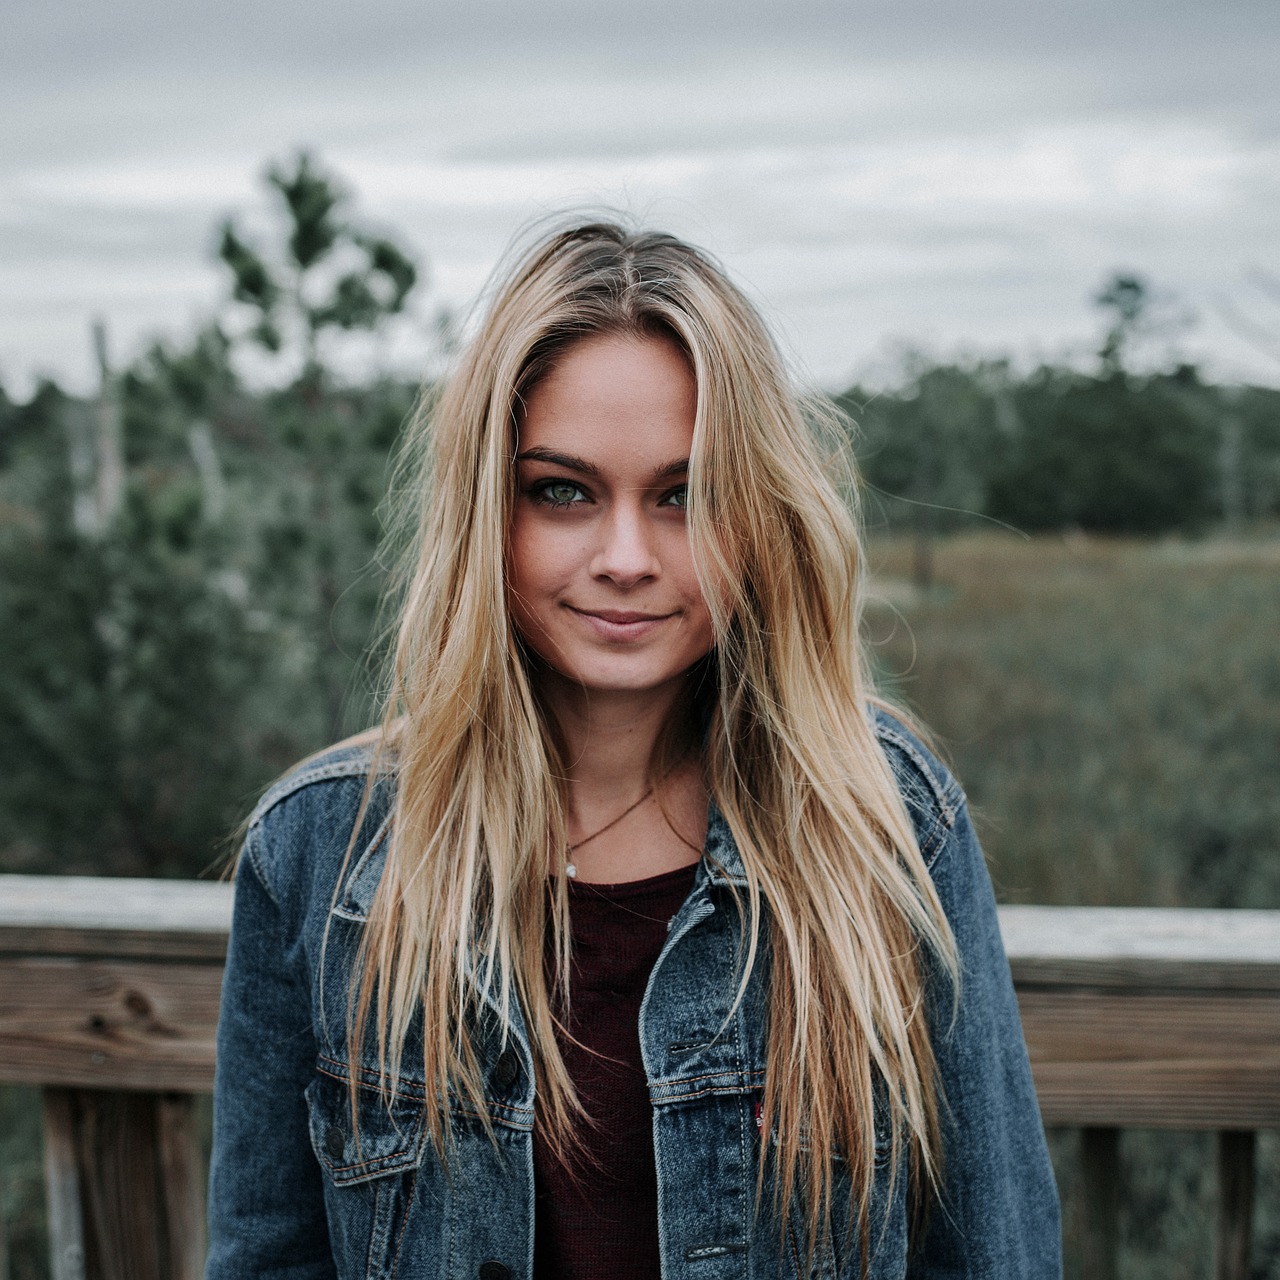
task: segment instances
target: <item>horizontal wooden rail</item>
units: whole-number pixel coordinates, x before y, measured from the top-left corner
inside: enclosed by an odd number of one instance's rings
[[[1280,912],[1028,907],[1001,907],[1001,920],[1046,1124],[1220,1129],[1280,1126]],[[0,1081],[68,1086],[197,1092],[211,1088],[218,993],[231,913],[231,886],[224,884],[75,878],[0,876]]]
[[[1001,907],[1001,926],[1015,981],[1042,1112],[1048,1125],[1218,1129],[1280,1127],[1280,911],[1029,907]]]
[[[188,1228],[202,1171],[179,1172],[193,1150],[181,1100],[212,1088],[218,995],[231,915],[230,884],[0,875],[0,1081],[45,1087],[50,1213],[82,1233],[55,1278],[112,1275],[106,1244],[88,1247],[111,1213],[87,1191],[106,1152],[152,1186],[157,1216],[171,1224],[173,1238],[152,1248],[156,1276],[198,1274]],[[1129,1126],[1219,1131],[1219,1278],[1247,1275],[1254,1130],[1280,1126],[1280,912],[1016,906],[999,911],[1045,1124],[1085,1130],[1084,1159],[1091,1277],[1113,1275],[1118,1130]]]
[[[230,885],[113,879],[0,876],[0,1082],[43,1085],[46,1191],[52,1280],[200,1280],[204,1254],[204,1175],[194,1112],[194,1095],[211,1088],[218,1000],[231,915]]]

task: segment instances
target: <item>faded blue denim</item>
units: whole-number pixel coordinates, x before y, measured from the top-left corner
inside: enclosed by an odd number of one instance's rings
[[[419,1050],[409,1043],[392,1112],[380,1100],[373,1047],[360,1055],[359,1144],[352,1132],[346,1021],[350,964],[383,866],[391,784],[380,781],[356,842],[357,854],[337,894],[335,888],[365,783],[367,753],[337,748],[303,765],[267,793],[252,819],[241,864],[218,1034],[207,1280],[358,1278],[529,1280],[533,1257],[533,1089],[527,1033],[518,1011],[505,1046],[492,1001],[477,1027],[496,1145],[460,1100],[451,1104],[457,1143],[448,1178],[424,1131],[426,1097]],[[900,723],[877,713],[878,734],[911,812],[921,847],[957,939],[963,967],[962,999],[955,1017],[949,988],[933,974],[928,1006],[945,1099],[945,1185],[921,1239],[909,1253],[903,1175],[889,1204],[888,1133],[881,1133],[870,1277],[1052,1280],[1061,1275],[1058,1204],[987,871],[957,783]],[[641,1042],[653,1106],[663,1278],[674,1280],[763,1280],[858,1276],[859,1250],[837,1243],[804,1268],[795,1222],[780,1226],[769,1207],[753,1212],[761,1140],[755,1117],[763,1079],[766,965],[759,967],[732,1018],[739,924],[731,890],[745,883],[734,839],[713,806],[703,861],[654,969],[641,1012]]]

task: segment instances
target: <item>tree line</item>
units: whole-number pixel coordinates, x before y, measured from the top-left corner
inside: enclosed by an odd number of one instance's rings
[[[335,370],[349,335],[384,331],[422,286],[423,265],[395,240],[363,229],[339,183],[305,155],[267,175],[280,214],[278,243],[259,246],[228,221],[218,240],[228,286],[225,311],[188,342],[159,342],[123,369],[114,368],[99,330],[100,392],[79,398],[46,381],[23,403],[0,393],[0,843],[0,870],[191,876],[209,870],[229,847],[229,836],[264,783],[301,755],[367,723],[374,701],[383,506],[392,456],[419,389],[397,377],[342,378]],[[909,363],[897,388],[875,394],[854,386],[837,398],[855,424],[851,439],[873,500],[872,518],[929,538],[985,516],[1020,529],[1152,534],[1231,529],[1280,515],[1280,391],[1210,385],[1190,366],[1141,375],[1128,368],[1128,345],[1142,324],[1150,293],[1140,278],[1118,275],[1099,296],[1107,320],[1094,373],[1049,365],[1021,374],[1009,362]],[[258,389],[240,373],[249,359],[280,371],[273,389]],[[441,351],[452,342],[448,314],[438,309],[433,333]]]

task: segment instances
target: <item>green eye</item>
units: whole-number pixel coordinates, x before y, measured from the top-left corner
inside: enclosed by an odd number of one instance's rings
[[[687,509],[688,501],[687,486],[681,486],[664,496],[662,500],[662,504],[677,507],[683,509]]]
[[[536,497],[547,504],[556,507],[565,507],[585,500],[582,490],[574,483],[562,480],[552,480],[538,487],[536,491]]]

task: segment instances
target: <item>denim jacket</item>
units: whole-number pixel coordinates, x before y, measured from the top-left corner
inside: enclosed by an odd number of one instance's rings
[[[341,746],[304,764],[268,791],[251,820],[239,873],[218,1033],[207,1280],[321,1280],[531,1280],[534,1220],[534,1089],[527,1032],[518,1008],[505,1038],[492,999],[473,1030],[487,1081],[493,1140],[461,1099],[449,1103],[456,1144],[446,1171],[423,1126],[427,1099],[419,1048],[407,1044],[393,1106],[383,1104],[372,1041],[353,1066],[358,1080],[358,1141],[352,1125],[347,1017],[351,964],[385,860],[392,783],[379,779],[345,873],[341,870],[370,765],[367,750]],[[870,1278],[1055,1280],[1061,1271],[1058,1203],[988,875],[958,785],[901,723],[877,711],[877,728],[956,939],[962,968],[959,1004],[940,974],[930,976],[927,1002],[943,1100],[944,1177],[919,1238],[909,1242],[905,1166],[891,1179],[888,1130],[878,1128],[876,1189],[871,1206]],[[746,880],[728,825],[712,805],[703,859],[651,975],[640,1016],[640,1040],[652,1104],[663,1280],[793,1280],[860,1275],[861,1249],[834,1243],[805,1261],[802,1204],[780,1224],[766,1178],[762,1208],[756,1212],[757,1168],[769,1140],[756,1123],[764,1069],[767,963],[758,966],[736,1011],[738,918],[732,895]]]

